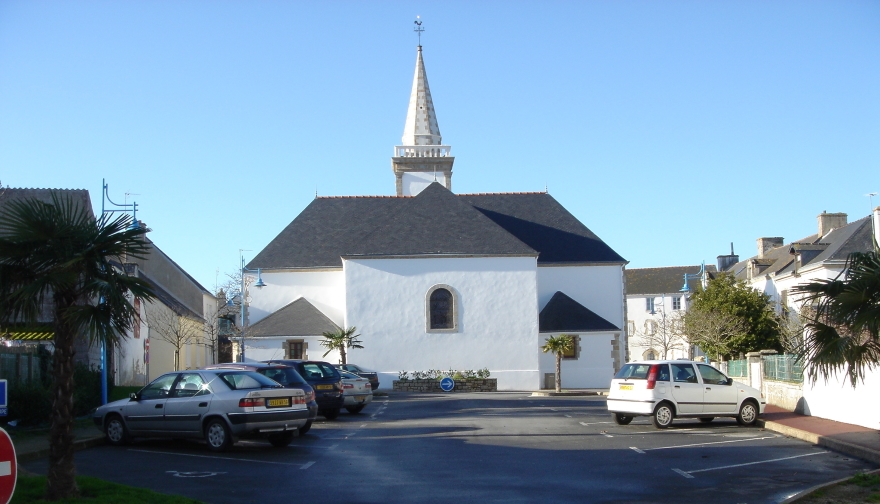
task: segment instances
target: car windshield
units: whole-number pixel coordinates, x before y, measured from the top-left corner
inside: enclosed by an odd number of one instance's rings
[[[219,374],[219,377],[233,390],[268,388],[276,388],[281,386],[279,383],[258,373],[249,371],[239,371],[237,372],[228,372]]]
[[[652,364],[626,364],[621,369],[614,377],[616,379],[647,379],[648,374]]]
[[[319,362],[307,362],[302,364],[305,378],[313,380],[328,379],[338,379],[338,372],[330,365]]]
[[[302,385],[306,383],[304,379],[297,373],[295,369],[288,367],[279,367],[277,368],[263,368],[258,370],[259,373],[275,381],[284,386],[298,385]]]

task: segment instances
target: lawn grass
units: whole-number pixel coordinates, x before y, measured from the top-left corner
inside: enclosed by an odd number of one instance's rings
[[[52,501],[54,503],[71,504],[204,504],[199,501],[185,497],[163,494],[148,490],[113,483],[90,477],[78,476],[77,481],[81,494],[81,498]],[[46,489],[46,476],[19,476],[14,494],[9,504],[46,504],[50,502],[43,499]]]

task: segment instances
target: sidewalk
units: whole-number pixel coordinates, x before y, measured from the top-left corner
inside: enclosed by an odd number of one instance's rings
[[[764,414],[758,421],[758,425],[770,430],[858,458],[880,465],[880,431],[864,427],[811,416],[805,416],[771,405],[767,405]]]
[[[16,453],[16,458],[19,463],[26,462],[48,457],[49,451],[48,429],[40,432],[19,432],[7,430],[11,435]],[[105,444],[103,433],[93,425],[75,425],[74,430],[74,449],[78,450]]]

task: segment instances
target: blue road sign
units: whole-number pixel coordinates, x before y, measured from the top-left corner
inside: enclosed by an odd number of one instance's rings
[[[7,410],[8,403],[7,398],[7,379],[0,379],[0,416],[7,416],[8,413]]]
[[[455,384],[454,380],[450,377],[446,377],[442,379],[441,378],[440,385],[441,389],[444,391],[448,392],[454,389]]]

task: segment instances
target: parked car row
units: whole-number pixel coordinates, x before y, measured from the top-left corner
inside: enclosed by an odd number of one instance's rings
[[[227,449],[238,439],[261,438],[278,447],[288,446],[295,436],[308,432],[319,414],[330,420],[336,419],[343,406],[352,414],[359,413],[372,399],[372,386],[369,380],[337,369],[327,362],[296,360],[274,360],[261,363],[236,363],[214,364],[197,370],[177,371],[164,374],[127,399],[112,402],[97,408],[92,417],[96,426],[103,431],[108,442],[114,445],[126,444],[134,437],[204,438],[210,450],[221,451]]]

